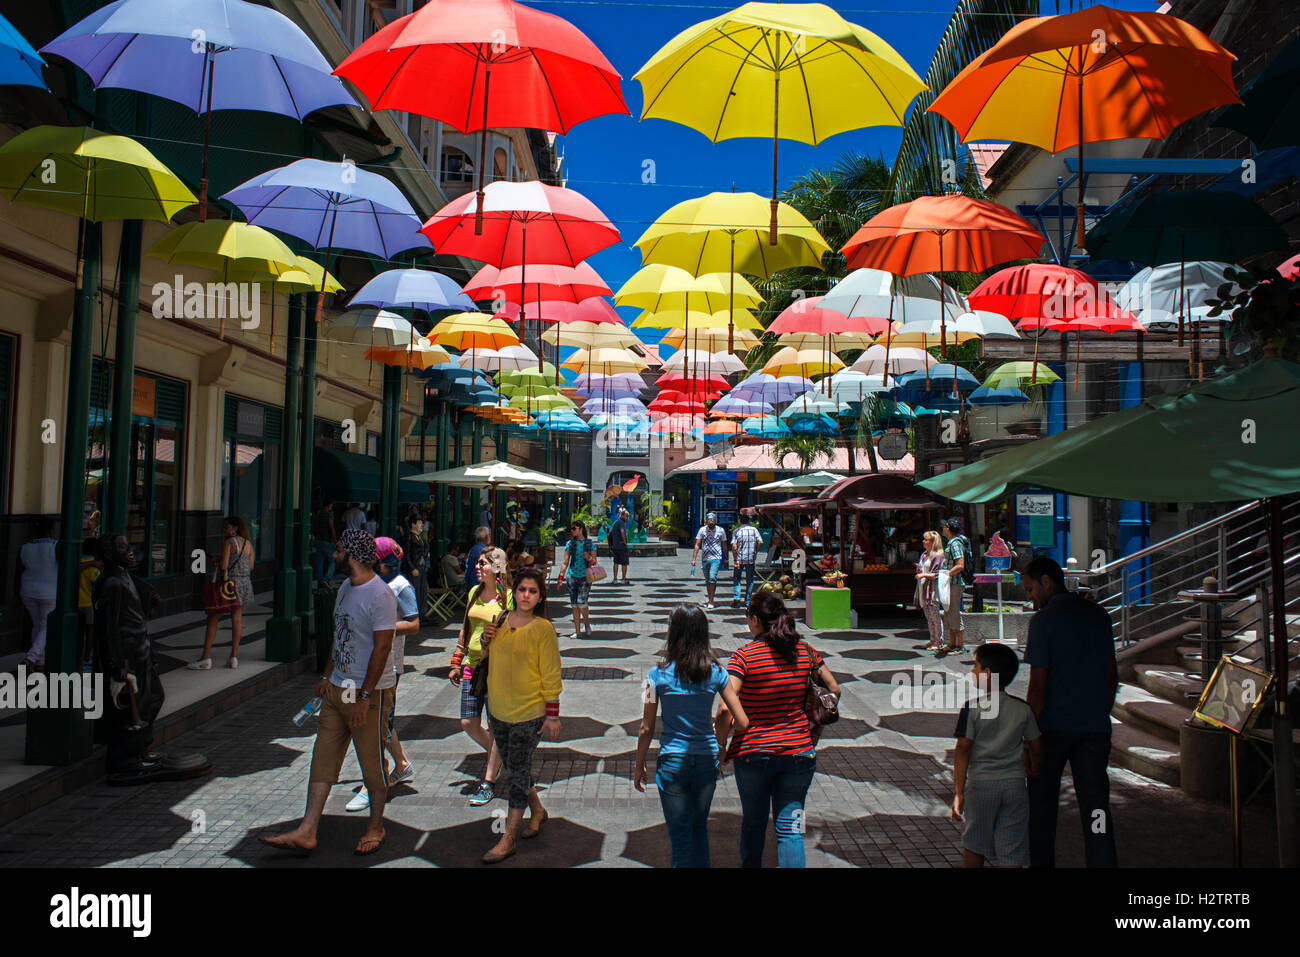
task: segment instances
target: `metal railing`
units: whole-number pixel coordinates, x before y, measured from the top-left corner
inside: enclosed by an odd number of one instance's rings
[[[1179,592],[1201,589],[1205,578],[1214,577],[1219,591],[1238,593],[1247,600],[1258,585],[1269,583],[1267,539],[1268,509],[1266,502],[1255,501],[1234,509],[1223,515],[1095,569],[1068,573],[1090,588],[1095,598],[1108,611],[1120,647],[1170,628],[1187,618],[1195,603],[1177,597]],[[1300,581],[1300,499],[1284,500],[1282,512],[1288,583]],[[1256,626],[1254,615],[1246,625],[1230,629],[1234,637]],[[1297,605],[1298,597],[1287,606]]]

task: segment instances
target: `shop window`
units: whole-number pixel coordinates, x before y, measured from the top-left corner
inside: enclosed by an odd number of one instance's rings
[[[247,525],[254,543],[256,559],[261,560],[275,557],[275,529],[280,513],[280,472],[282,460],[281,434],[282,414],[280,409],[227,395],[224,435],[224,462],[221,499],[223,515],[240,515]]]

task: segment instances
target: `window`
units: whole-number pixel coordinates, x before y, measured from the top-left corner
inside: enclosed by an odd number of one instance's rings
[[[380,437],[379,433],[369,432],[366,439],[366,455],[377,458],[380,453]]]
[[[275,558],[274,530],[279,519],[282,413],[280,409],[228,395],[226,399],[224,431],[224,464],[221,495],[223,515],[240,515],[249,527],[257,559]]]
[[[448,148],[443,150],[442,159],[441,180],[446,183],[472,183],[474,176],[474,167],[468,155],[461,151],[453,148]]]
[[[507,151],[503,148],[499,147],[494,150],[494,165],[493,178],[498,180],[505,179],[507,175],[508,160]]]

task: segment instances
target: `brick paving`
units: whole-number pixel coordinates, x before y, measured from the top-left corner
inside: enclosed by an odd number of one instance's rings
[[[458,729],[459,694],[445,678],[456,625],[426,628],[407,643],[405,675],[399,691],[397,728],[416,775],[390,794],[387,842],[377,855],[357,859],[351,852],[365,817],[343,811],[361,779],[351,753],[325,811],[317,853],[305,860],[280,856],[257,842],[258,834],[289,827],[302,813],[314,726],[295,727],[290,719],[313,692],[310,673],[268,692],[168,744],[170,748],[203,751],[216,765],[210,778],[126,789],[93,784],[0,829],[0,866],[73,866],[136,867],[469,866],[493,843],[492,823],[506,811],[504,799],[476,809],[465,803],[484,772],[484,753]],[[552,819],[544,838],[526,843],[503,867],[667,866],[670,851],[652,773],[644,795],[631,786],[642,676],[654,663],[667,613],[680,600],[703,600],[701,579],[681,579],[685,563],[668,558],[634,559],[631,587],[597,584],[592,591],[593,639],[570,639],[567,601],[550,597],[564,658],[563,731],[560,741],[540,745],[534,769]],[[949,819],[953,714],[893,707],[891,677],[920,663],[927,672],[965,673],[970,658],[935,661],[920,650],[927,640],[919,616],[868,620],[859,631],[807,635],[843,681],[842,719],[820,742],[817,773],[807,800],[808,866],[950,867],[960,862],[960,830]],[[1223,866],[1232,850],[1227,810],[1120,770],[1112,770],[1112,791],[1121,863],[1131,866]],[[729,770],[719,782],[710,819],[714,866],[738,866],[740,802]],[[1253,807],[1246,817],[1247,864],[1272,864],[1272,827],[1267,807]],[[718,655],[728,654],[749,638],[741,612],[722,608],[710,613]],[[1062,865],[1082,864],[1082,845],[1067,779],[1061,815],[1058,857]],[[775,866],[775,840],[769,831],[766,862]]]

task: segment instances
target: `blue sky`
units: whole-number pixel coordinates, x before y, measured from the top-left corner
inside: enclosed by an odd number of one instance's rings
[[[589,259],[614,291],[642,264],[633,244],[647,225],[671,205],[713,191],[735,189],[769,195],[771,186],[771,140],[737,139],[715,144],[694,130],[661,119],[639,120],[642,88],[630,78],[663,44],[689,25],[714,17],[739,4],[713,6],[680,0],[592,2],[585,0],[531,0],[532,5],[573,22],[595,42],[623,76],[623,93],[632,116],[597,117],[573,128],[564,140],[570,187],[585,194],[617,224],[624,242]],[[851,0],[829,4],[846,18],[874,32],[895,48],[922,77],[955,5],[951,0]],[[785,140],[779,145],[778,174],[782,187],[809,167],[828,166],[848,150],[882,157],[890,164],[898,148],[900,129],[879,127],[841,133],[814,147]],[[1113,7],[1152,11],[1157,5],[1149,0],[1108,0]],[[656,183],[641,182],[646,160],[654,161]],[[1056,12],[1055,0],[1041,0],[1044,12]]]

